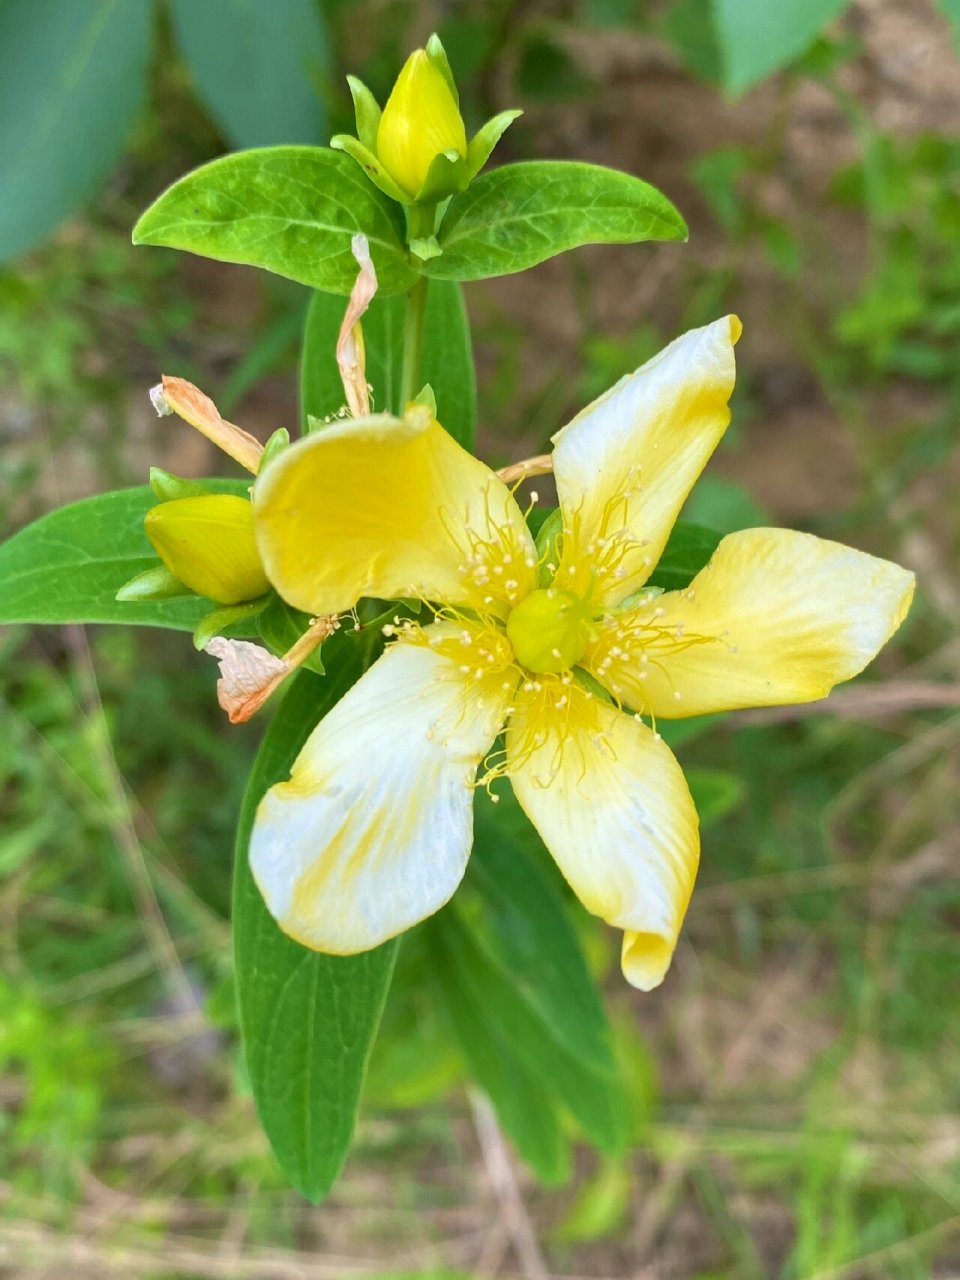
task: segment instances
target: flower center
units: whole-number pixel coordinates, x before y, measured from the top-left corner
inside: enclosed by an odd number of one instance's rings
[[[509,613],[506,624],[507,634],[518,662],[531,671],[538,673],[560,673],[573,667],[583,655],[591,637],[589,615],[583,601],[571,593],[555,587],[534,590]]]

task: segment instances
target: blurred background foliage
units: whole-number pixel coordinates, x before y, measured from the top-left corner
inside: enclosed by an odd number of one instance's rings
[[[702,874],[672,974],[658,993],[639,997],[618,980],[614,938],[567,904],[594,973],[605,983],[629,1095],[631,1150],[601,1157],[575,1146],[572,1116],[530,1080],[525,1165],[508,1153],[488,1101],[467,1086],[457,1026],[466,1017],[502,1066],[488,1010],[505,978],[476,952],[469,1009],[451,970],[430,971],[452,916],[408,938],[370,1074],[356,1152],[330,1201],[313,1210],[286,1189],[253,1116],[238,1047],[230,968],[228,890],[233,824],[259,728],[226,729],[214,704],[212,668],[180,636],[99,629],[0,633],[0,1092],[0,1268],[12,1275],[256,1278],[542,1276],[921,1280],[960,1268],[959,758],[960,684],[957,481],[960,396],[960,73],[954,0],[619,0],[467,2],[256,0],[0,0],[0,516],[7,530],[73,497],[144,479],[150,462],[190,475],[217,465],[203,440],[153,417],[145,393],[161,370],[191,378],[260,437],[297,420],[295,369],[306,291],[247,269],[129,247],[133,219],[169,180],[230,147],[325,139],[351,122],[344,72],[358,72],[383,99],[406,51],[438,28],[462,86],[468,125],[515,104],[526,112],[501,144],[502,158],[575,157],[626,168],[664,189],[691,223],[689,246],[584,249],[523,275],[468,288],[480,374],[481,452],[495,464],[535,453],[572,412],[679,332],[731,308],[745,319],[734,425],[686,514],[723,532],[770,520],[834,536],[910,565],[922,584],[912,618],[869,678],[822,711],[749,713],[667,727],[694,784],[706,830]]]

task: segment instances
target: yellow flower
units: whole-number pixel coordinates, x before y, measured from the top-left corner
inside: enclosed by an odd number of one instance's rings
[[[914,576],[894,564],[807,534],[768,528],[730,534],[687,589],[659,594],[643,590],[686,496],[727,427],[739,322],[731,316],[682,337],[584,411],[555,437],[554,467],[563,527],[555,562],[543,565],[512,492],[482,463],[461,449],[424,410],[338,423],[290,448],[258,481],[253,494],[258,543],[271,582],[288,602],[314,615],[340,612],[362,597],[417,597],[438,607],[430,625],[400,627],[383,655],[314,730],[294,765],[291,778],[266,794],[250,843],[252,869],[269,907],[286,933],[317,950],[348,954],[372,947],[441,908],[463,875],[472,840],[472,789],[485,756],[486,775],[506,773],[521,804],[584,906],[624,932],[622,962],[627,981],[646,990],[659,984],[669,965],[695,878],[699,852],[698,819],[679,765],[663,740],[642,720],[816,699],[863,669],[906,616]],[[488,758],[492,743],[505,726],[505,751]]]
[[[237,495],[207,494],[163,502],[146,513],[145,530],[153,547],[172,574],[191,590],[219,604],[230,605],[256,599],[270,588],[255,543],[251,502]]]
[[[452,92],[442,72],[424,49],[419,49],[409,56],[384,107],[377,134],[377,156],[395,182],[412,199],[416,198],[437,155],[450,151],[462,158],[466,157],[467,143],[464,123]]]

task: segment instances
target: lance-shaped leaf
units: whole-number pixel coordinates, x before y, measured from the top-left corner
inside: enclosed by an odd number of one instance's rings
[[[649,240],[685,240],[687,233],[685,221],[668,199],[648,183],[623,172],[584,163],[542,161],[507,165],[478,176],[464,193],[452,200],[437,236],[443,253],[422,266],[425,273],[439,279],[471,280],[519,272],[564,251],[589,243],[631,243]]]
[[[711,13],[720,52],[724,85],[731,92],[740,93],[805,52],[825,25],[847,7],[849,0],[790,0],[789,4],[772,4],[767,0],[714,0]]]
[[[356,263],[350,250],[354,234],[366,234],[383,295],[406,291],[417,278],[406,257],[402,209],[370,183],[354,161],[341,152],[323,148],[290,146],[253,149],[225,156],[191,172],[170,187],[141,217],[133,232],[134,243],[169,246],[224,261],[254,265],[325,292],[348,296],[356,276]]]
[[[500,1124],[543,1184],[560,1185],[569,1178],[572,1166],[571,1146],[558,1100],[544,1085],[544,1081],[519,1054],[513,1038],[515,1029],[508,1021],[497,1019],[497,1002],[504,984],[460,924],[458,913],[450,909],[428,924],[433,961],[432,972],[449,1022],[467,1062],[471,1075],[493,1102]]]
[[[191,595],[184,598],[116,600],[116,591],[138,575],[157,567],[159,562],[144,532],[145,513],[157,504],[156,494],[146,485],[85,499],[54,511],[20,530],[0,546],[0,623],[109,623],[140,624],[191,631],[211,608],[210,602]],[[212,480],[204,483],[208,491],[245,494],[250,484],[248,480]],[[257,633],[252,623],[241,634]]]
[[[436,398],[438,420],[466,449],[472,446],[476,414],[476,385],[468,319],[459,286],[449,281],[429,282],[424,323],[422,381],[431,385]],[[343,300],[316,293],[309,308],[301,359],[301,408],[305,424],[308,415],[321,419],[335,413],[344,403],[345,397],[335,357],[335,348],[344,310]],[[397,297],[384,299],[378,293],[362,320],[367,361],[367,381],[372,387],[373,410],[398,412],[402,362],[403,300]]]
[[[330,675],[322,679],[305,671],[297,676],[266,735],[249,779],[238,830],[234,883],[234,941],[241,1028],[254,1095],[260,1117],[281,1167],[294,1186],[309,1199],[317,1202],[333,1185],[345,1158],[356,1121],[359,1096],[392,975],[398,941],[391,941],[372,951],[354,956],[329,956],[311,951],[285,937],[268,912],[248,866],[248,845],[257,807],[267,789],[288,775],[291,764],[312,729],[360,674],[368,659],[364,643],[343,636]]]
[[[665,590],[677,590],[688,586],[695,575],[707,564],[720,542],[722,536],[713,530],[688,521],[678,521],[672,529],[660,559],[646,586],[661,588]]]
[[[320,143],[326,136],[325,111],[318,89],[326,74],[330,57],[320,7],[312,0],[270,0],[269,5],[242,0],[171,0],[170,5],[176,37],[195,73],[197,92],[224,133],[236,148],[295,143]]]
[[[606,1151],[618,1152],[628,1137],[624,1099],[602,1002],[590,976],[560,892],[542,866],[547,856],[539,839],[509,790],[504,789],[495,807],[481,790],[476,801],[474,851],[463,886],[451,905],[428,927],[442,956],[436,974],[464,1054],[523,1154],[547,1181],[562,1178],[565,1169],[564,1144],[557,1144],[550,1123],[533,1123],[524,1106],[516,1107],[510,1081],[514,1075],[537,1082],[547,1122],[555,1109],[573,1116],[589,1139]],[[499,1063],[507,1051],[519,1063],[503,1076]]]
[[[5,0],[0,6],[0,189],[0,260],[26,251],[50,233],[58,223],[94,192],[117,160],[146,93],[153,9],[149,0]]]

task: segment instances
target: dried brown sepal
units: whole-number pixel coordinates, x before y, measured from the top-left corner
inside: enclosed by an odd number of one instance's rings
[[[370,256],[368,239],[363,235],[358,233],[352,238],[351,249],[360,269],[352,291],[339,333],[336,348],[336,357],[350,414],[354,417],[368,416],[371,411],[369,391],[366,375],[364,342],[360,322],[377,291],[378,283],[375,268]]]
[[[552,473],[553,467],[552,456],[548,454],[542,454],[501,468],[495,474],[508,485],[521,482],[526,479]]]
[[[161,383],[151,389],[150,396],[154,407],[161,416],[174,412],[247,470],[256,476],[264,448],[255,437],[222,417],[213,401],[198,388],[184,379],[163,374]]]
[[[288,675],[297,669],[325,638],[339,628],[338,618],[330,616],[314,619],[308,628],[282,658],[277,658],[263,647],[252,642],[231,640],[221,636],[213,637],[204,650],[218,660],[220,671],[217,687],[218,702],[232,724],[244,723],[254,715]]]

